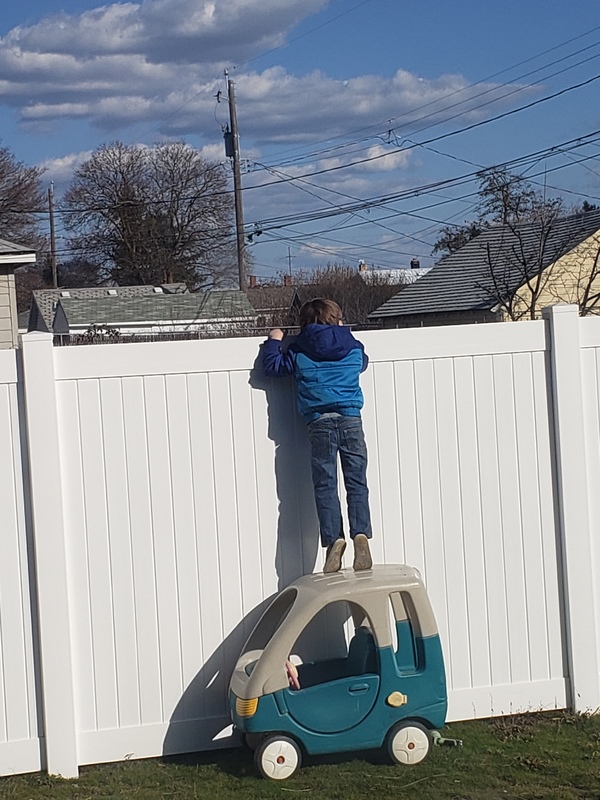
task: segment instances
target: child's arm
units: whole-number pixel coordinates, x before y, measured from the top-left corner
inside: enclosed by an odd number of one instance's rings
[[[368,357],[364,350],[362,343],[360,343],[361,348],[362,352],[362,365],[361,372],[364,372],[367,368],[369,361]]]
[[[283,377],[293,373],[293,355],[288,351],[283,352],[281,348],[281,340],[283,337],[283,332],[278,329],[274,329],[269,333],[269,337],[263,344],[261,348],[262,356],[262,363],[264,374],[268,377]]]

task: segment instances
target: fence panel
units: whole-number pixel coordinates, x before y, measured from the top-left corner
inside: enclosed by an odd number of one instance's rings
[[[251,371],[258,340],[189,342],[55,349],[61,462],[74,617],[74,650],[79,761],[87,763],[209,747],[229,724],[225,701],[229,669],[265,598],[301,574],[314,568],[318,548],[315,514],[308,502],[311,491],[303,426],[295,418],[290,380],[273,385]]]
[[[17,378],[17,354],[15,350],[0,351],[0,508],[2,512],[2,551],[0,559],[0,775],[37,771],[42,767],[41,753],[42,733],[38,702],[38,683],[33,641],[32,607],[34,596],[29,553],[29,527],[23,479],[22,419]]]
[[[378,557],[406,560],[424,573],[444,640],[449,686],[449,719],[489,716],[524,709],[563,707],[566,703],[557,555],[557,526],[551,420],[549,415],[547,346],[544,322],[522,325],[478,325],[476,339],[472,326],[412,331],[386,331],[361,335],[371,359],[371,369],[365,379],[367,397],[365,423],[368,434],[372,503],[382,535],[381,544],[374,544]]]
[[[67,348],[54,350],[64,503],[73,621],[78,758],[81,764],[205,748],[228,740],[225,693],[230,666],[266,598],[301,574],[320,568],[321,560],[304,425],[295,412],[291,380],[266,381],[254,367],[259,340],[241,339]],[[450,694],[450,720],[566,705],[559,595],[546,336],[544,322],[521,325],[493,325],[439,329],[360,333],[372,361],[363,381],[376,561],[411,563],[423,570],[444,639]]]
[[[600,318],[584,318],[580,322],[583,398],[586,451],[585,452],[587,481],[592,530],[596,530],[597,522],[600,518],[600,494],[597,489],[600,484]],[[597,540],[597,536],[591,536],[592,568],[594,584],[596,588],[595,599],[596,607],[595,611],[596,627],[595,631],[590,631],[590,637],[595,639],[597,654],[597,661],[600,665],[600,592],[597,587],[600,586],[600,545]],[[600,673],[597,679],[600,686]]]

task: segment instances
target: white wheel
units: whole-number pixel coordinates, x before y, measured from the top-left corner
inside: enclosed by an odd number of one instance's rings
[[[265,778],[278,781],[292,777],[301,766],[301,752],[295,741],[285,736],[271,736],[264,740],[257,749],[255,753],[255,763],[261,775]]]
[[[417,764],[425,760],[430,753],[432,745],[432,738],[430,732],[422,725],[415,721],[406,721],[398,724],[392,728],[388,736],[388,748],[391,758],[396,764],[407,765]]]

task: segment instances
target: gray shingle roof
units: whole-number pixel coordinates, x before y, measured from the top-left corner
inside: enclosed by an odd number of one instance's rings
[[[600,210],[560,218],[543,232],[540,223],[521,224],[515,227],[505,226],[493,226],[485,230],[457,251],[438,262],[430,272],[389,300],[369,315],[373,318],[407,315],[488,310],[497,305],[499,286],[513,293],[523,282],[524,263],[530,276],[546,268],[600,229]],[[492,279],[492,270],[497,280],[495,288]]]
[[[142,296],[149,296],[157,294],[157,289],[170,293],[187,293],[187,286],[183,283],[175,283],[157,287],[150,285],[144,285],[120,287],[101,286],[63,289],[46,289],[32,291],[32,306],[29,321],[29,330],[51,331],[56,305],[62,297],[86,300],[106,298],[134,298]]]
[[[3,256],[31,254],[35,253],[35,250],[30,247],[23,246],[7,240],[0,239],[0,255]]]
[[[149,322],[153,323],[162,322],[169,323],[237,319],[241,317],[254,316],[255,312],[243,292],[239,290],[214,290],[207,292],[176,294],[150,294],[139,296],[105,296],[94,298],[61,297],[59,303],[70,326],[77,326],[98,324],[119,326],[119,325]]]

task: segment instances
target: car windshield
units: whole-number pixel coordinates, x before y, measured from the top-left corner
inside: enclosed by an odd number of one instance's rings
[[[290,588],[277,596],[273,602],[264,613],[249,638],[244,649],[244,653],[254,650],[263,650],[279,627],[287,617],[293,606],[298,593],[295,588]]]

